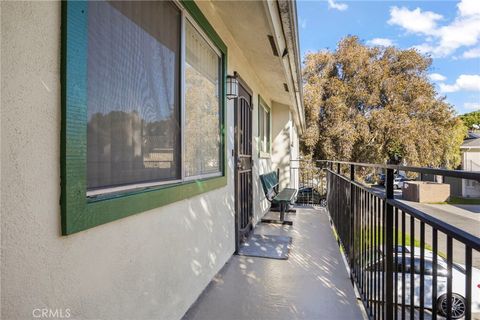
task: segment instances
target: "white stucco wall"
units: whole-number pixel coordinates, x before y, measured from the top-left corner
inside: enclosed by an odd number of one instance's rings
[[[61,118],[60,95],[60,32],[61,10],[59,2],[1,2],[1,188],[1,228],[2,250],[1,273],[1,319],[29,319],[34,308],[69,309],[73,319],[179,319],[234,252],[234,202],[233,163],[230,155],[233,148],[233,102],[229,102],[227,108],[228,137],[227,142],[228,168],[228,185],[221,189],[166,206],[135,215],[68,236],[60,236],[60,130]],[[270,104],[271,99],[223,23],[215,15],[213,6],[206,2],[199,2],[200,7],[229,48],[228,74],[238,71],[254,91],[253,100],[254,137],[257,133],[258,93]],[[254,143],[254,188],[255,222],[263,215],[265,202],[257,174],[272,170],[270,159],[260,160]]]
[[[290,185],[290,176],[291,136],[291,120],[289,107],[285,105],[277,103],[273,103],[272,108],[272,168],[275,170],[280,169],[280,175],[279,180],[281,189],[282,189]]]

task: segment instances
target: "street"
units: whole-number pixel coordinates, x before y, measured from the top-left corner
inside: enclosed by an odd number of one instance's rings
[[[480,205],[461,205],[439,204],[426,204],[402,200],[402,194],[401,190],[395,190],[395,198],[409,206],[452,225],[479,238],[480,236]],[[460,264],[464,264],[465,260],[465,246],[457,241],[453,240],[453,252],[454,254],[453,261]],[[447,250],[446,237],[442,232],[438,232],[438,250],[442,255],[446,255]],[[474,250],[472,256],[472,265],[480,270],[480,253]],[[425,243],[432,246],[432,229],[426,225],[425,232]],[[416,219],[415,228],[415,239],[420,241],[420,222]],[[407,214],[405,229],[407,234],[409,234],[410,226],[409,216]],[[379,193],[384,193],[384,189],[376,186],[371,189]],[[399,228],[402,226],[400,222]]]

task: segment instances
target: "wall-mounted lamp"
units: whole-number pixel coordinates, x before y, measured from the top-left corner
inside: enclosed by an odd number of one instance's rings
[[[227,75],[226,91],[226,95],[227,99],[234,99],[238,97],[238,79],[236,75],[237,74],[233,75]]]

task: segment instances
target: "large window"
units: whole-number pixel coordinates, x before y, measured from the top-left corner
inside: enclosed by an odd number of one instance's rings
[[[259,95],[259,120],[258,131],[259,146],[260,156],[269,156],[270,152],[270,109],[261,97]]]
[[[62,233],[67,234],[193,196],[226,185],[224,166],[224,112],[225,102],[224,89],[227,48],[192,0],[179,2],[165,1],[63,1],[62,48]]]
[[[181,148],[180,129],[179,79],[180,63],[181,12],[174,4],[165,1],[153,2],[119,2],[91,1],[88,5],[88,68],[87,72],[88,114],[87,164],[88,190],[102,189],[111,187],[133,185],[140,183],[180,179]]]
[[[192,177],[220,175],[222,170],[221,151],[221,119],[220,100],[221,54],[189,20],[185,19],[182,31],[182,11],[174,3],[166,1],[152,2],[135,1],[125,2],[91,1],[88,6],[88,63],[87,78],[88,106],[87,179],[88,195],[91,196],[182,180]],[[186,106],[182,115],[180,102],[183,98]],[[185,62],[181,58],[181,51],[185,47]],[[183,93],[180,89],[181,80],[185,83]],[[183,32],[185,36],[185,43],[181,42]]]

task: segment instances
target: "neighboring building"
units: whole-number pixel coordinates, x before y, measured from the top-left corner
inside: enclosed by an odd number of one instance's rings
[[[298,157],[298,137],[305,127],[295,2],[283,0],[264,1],[48,2],[2,2],[1,188],[2,246],[1,276],[2,280],[1,315],[2,319],[28,319],[38,308],[61,309],[77,319],[180,319],[235,251],[242,236],[256,224],[269,208],[259,181],[259,174],[279,169],[282,186],[299,186],[294,177],[290,177],[290,159]],[[239,78],[238,98],[228,99],[227,75]]]
[[[469,133],[468,137],[464,141],[460,148],[462,152],[462,170],[471,171],[480,171],[480,135],[473,133]],[[480,182],[472,180],[468,180],[462,179],[462,197],[480,197]]]

